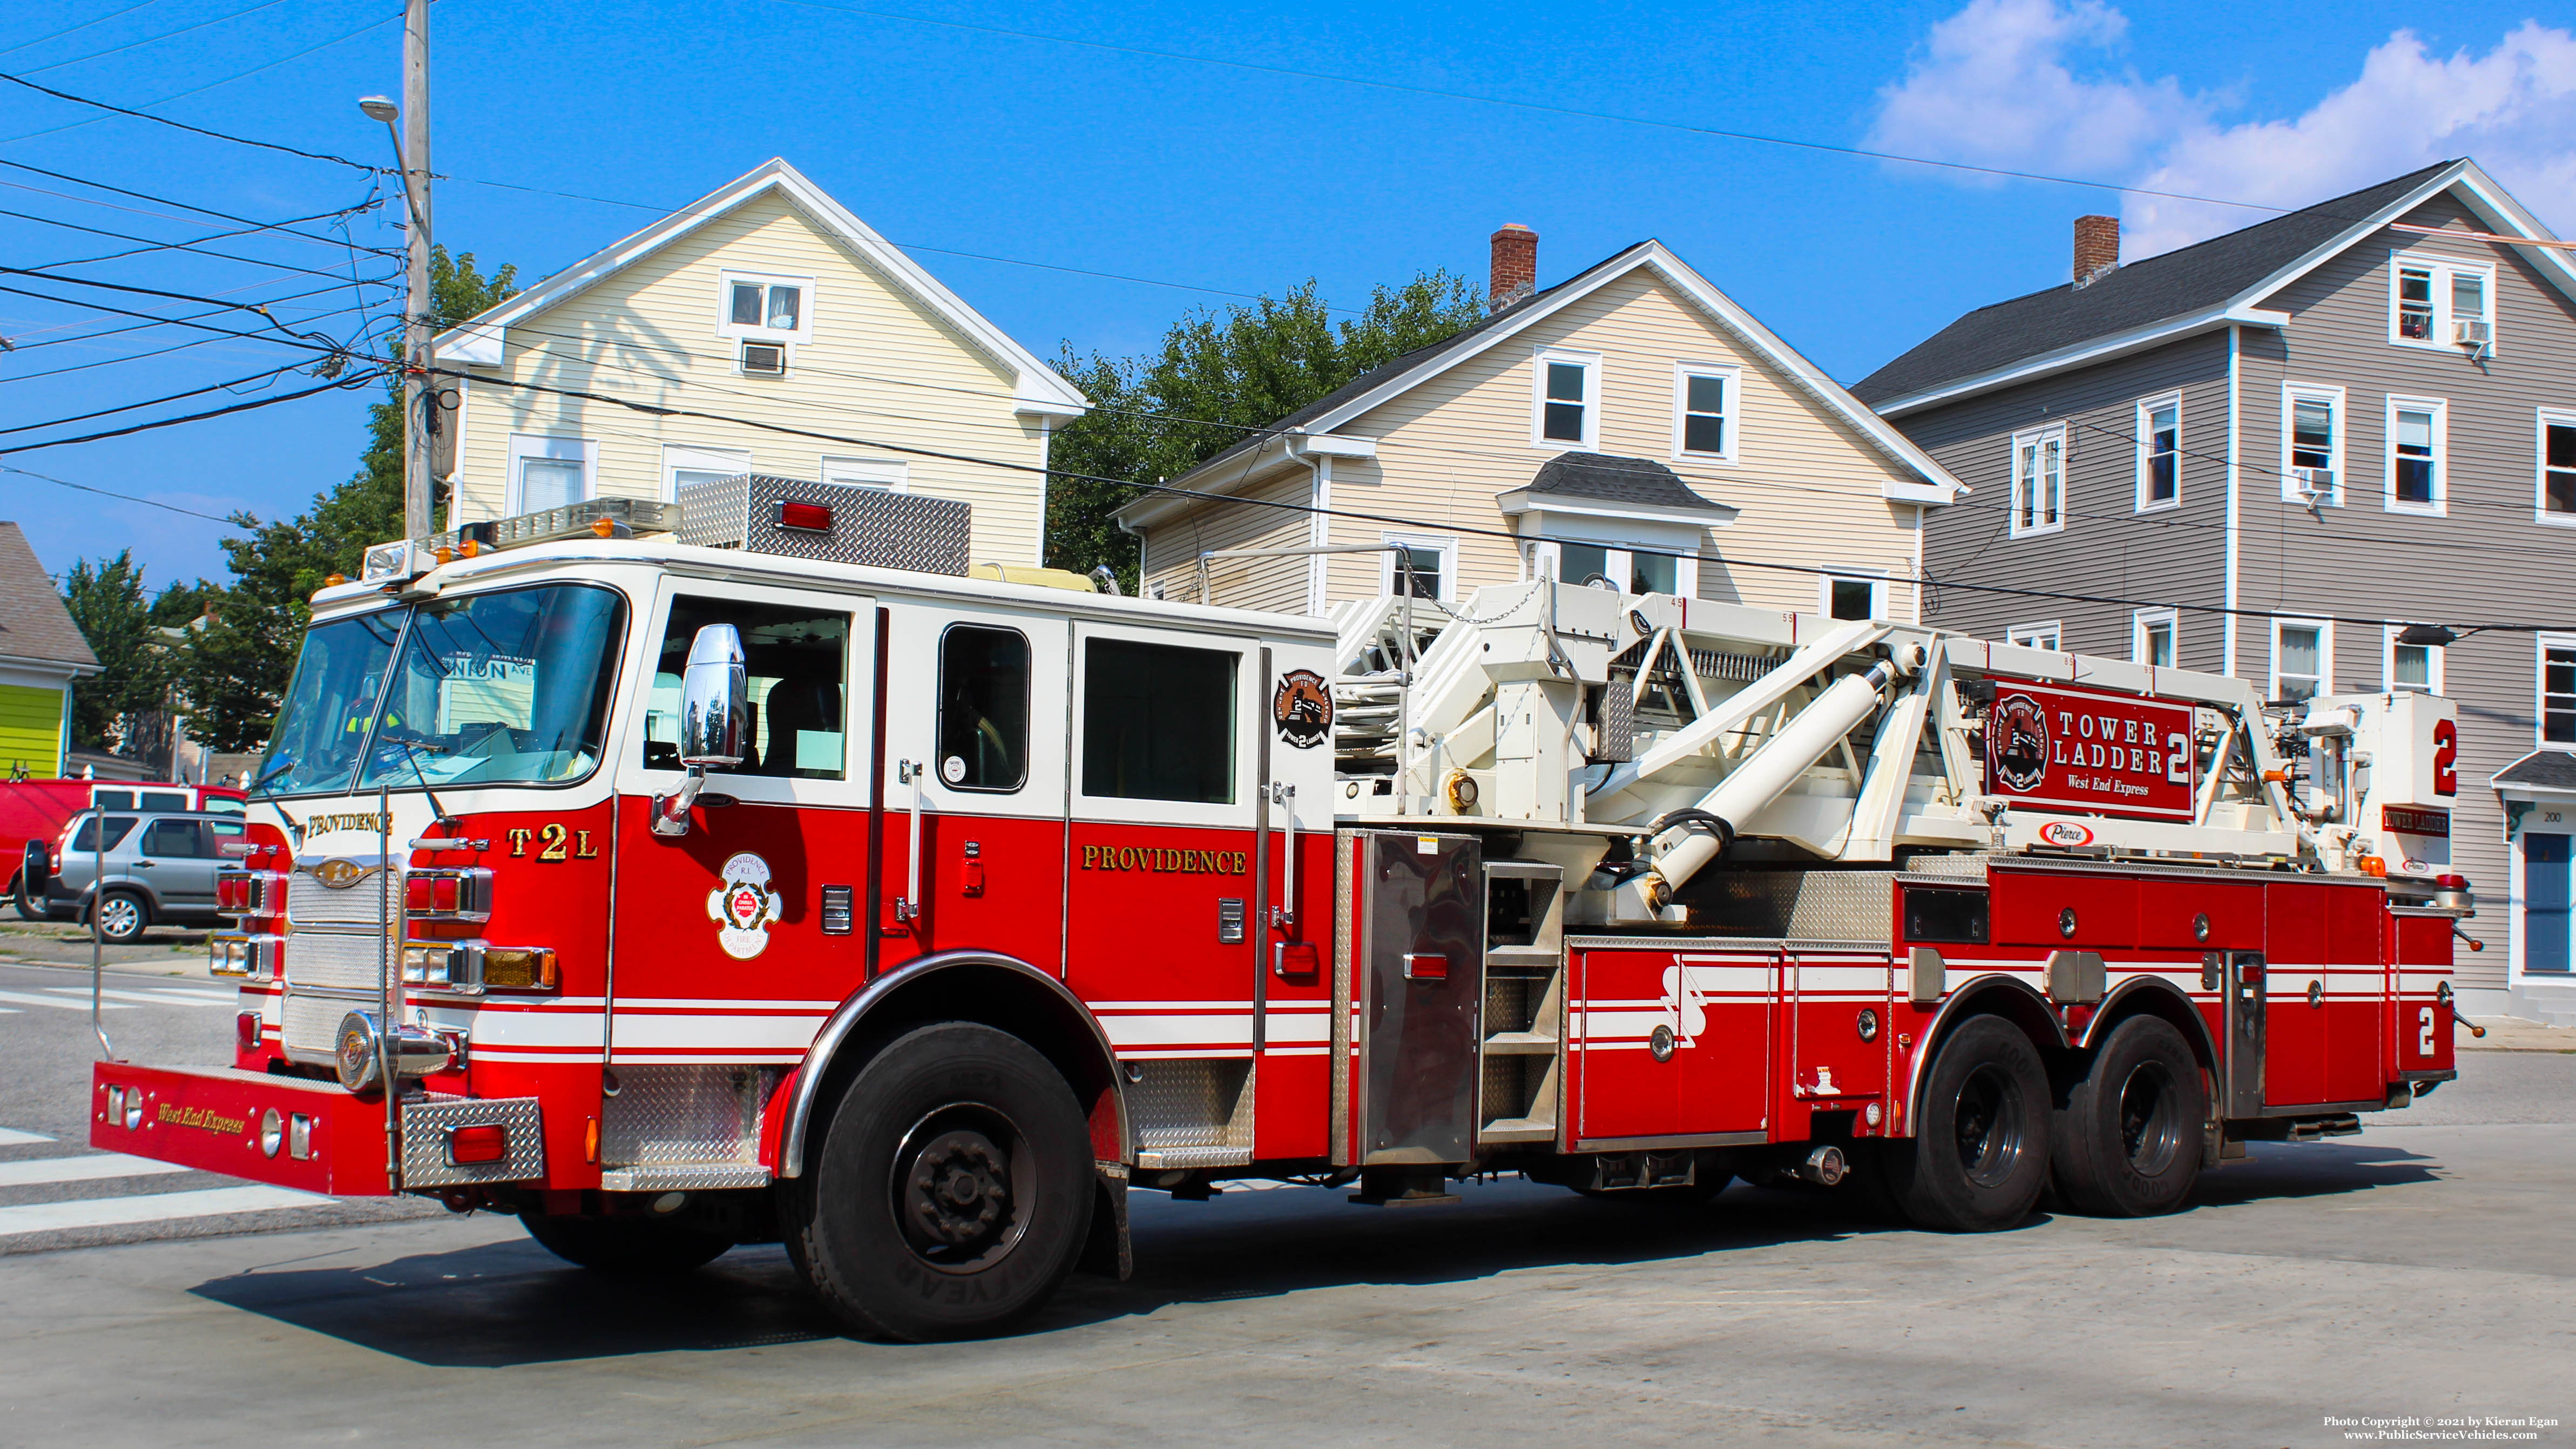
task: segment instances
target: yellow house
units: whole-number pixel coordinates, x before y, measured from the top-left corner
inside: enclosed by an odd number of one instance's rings
[[[100,665],[17,523],[0,521],[0,779],[62,776],[67,769],[74,680],[99,673]],[[12,864],[0,867],[0,876],[15,870]]]
[[[932,494],[971,504],[973,558],[1016,565],[1041,563],[1047,458],[1052,430],[1087,407],[1079,391],[781,159],[771,162],[439,336],[437,365],[457,371],[451,519],[470,523],[604,495],[670,500],[679,486],[748,472]]]
[[[1480,585],[1540,575],[1794,611],[1918,622],[1924,512],[1966,491],[1955,478],[1661,245],[1643,241],[1546,290],[1534,290],[1537,236],[1525,226],[1495,232],[1490,315],[1471,329],[1370,372],[1169,483],[1181,492],[1150,493],[1119,511],[1121,526],[1142,537],[1145,582],[1167,596],[1322,614],[1339,601],[1394,593],[1398,566],[1409,568],[1415,596],[1458,602]]]

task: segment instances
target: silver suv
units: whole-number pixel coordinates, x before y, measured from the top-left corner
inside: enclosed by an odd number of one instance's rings
[[[187,812],[127,812],[105,811],[104,890],[100,891],[99,812],[84,812],[75,818],[52,862],[44,890],[46,914],[56,920],[88,920],[92,901],[104,897],[99,912],[99,931],[109,943],[132,943],[154,922],[209,924],[217,922],[215,885],[218,868],[238,858],[222,847],[245,839],[246,821],[242,815]]]

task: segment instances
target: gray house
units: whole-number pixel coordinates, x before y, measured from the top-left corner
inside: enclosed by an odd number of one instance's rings
[[[2458,976],[2464,1010],[2576,1018],[2569,923],[2571,843],[2576,834],[2576,363],[2576,259],[2471,160],[2448,162],[2131,265],[2120,264],[2115,218],[2078,219],[2073,282],[1970,312],[1851,388],[1976,493],[1928,519],[1926,622],[2020,642],[2240,675],[2283,699],[2330,691],[2434,689],[2460,701],[2460,799],[2453,815],[2454,868],[2471,878],[2482,902]]]

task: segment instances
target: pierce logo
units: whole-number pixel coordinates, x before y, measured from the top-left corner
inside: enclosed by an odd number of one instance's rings
[[[313,876],[325,887],[336,890],[350,888],[373,874],[373,868],[362,866],[356,862],[339,857],[323,861],[312,869]]]
[[[2047,711],[2029,694],[2014,694],[2000,698],[1992,708],[1986,732],[1989,769],[1992,776],[2015,791],[2027,792],[2039,789],[2046,781],[2050,758],[2050,735]]]
[[[1312,748],[1328,739],[1334,714],[1332,694],[1323,677],[1312,670],[1292,670],[1279,678],[1272,700],[1272,709],[1279,736],[1294,748]]]
[[[2044,843],[2061,847],[2079,847],[2090,844],[2094,837],[2090,829],[2076,822],[2059,820],[2046,822],[2039,828],[2038,835]]]
[[[781,898],[770,888],[771,870],[761,857],[747,852],[728,857],[720,871],[720,885],[708,895],[706,905],[708,916],[719,924],[719,943],[729,956],[747,961],[761,954],[769,943],[767,927],[780,916]]]

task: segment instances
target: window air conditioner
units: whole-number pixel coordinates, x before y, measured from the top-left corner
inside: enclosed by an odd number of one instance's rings
[[[2456,346],[2484,347],[2491,343],[2491,324],[2484,320],[2456,320],[2453,325],[2453,340]]]
[[[2285,470],[2282,489],[2284,501],[2308,504],[2333,496],[2336,478],[2332,469],[2306,467],[2293,467]]]
[[[787,349],[781,344],[746,341],[741,344],[740,371],[746,375],[784,376]]]

